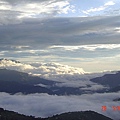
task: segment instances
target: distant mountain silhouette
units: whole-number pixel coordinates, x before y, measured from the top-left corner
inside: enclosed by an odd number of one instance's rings
[[[2,108],[0,108],[0,120],[112,120],[112,119],[103,115],[93,111],[77,112],[73,112],[65,113],[58,115],[54,115],[53,117],[43,118],[36,118],[32,116],[28,116],[22,115],[12,111],[5,110]]]
[[[37,119],[34,118],[33,116],[25,116],[26,115],[18,114],[18,113],[12,111],[5,110],[3,108],[0,108],[0,120],[37,120]],[[39,120],[39,119],[38,120]],[[41,120],[41,119],[40,119]]]
[[[105,74],[104,76],[91,79],[92,82],[98,83],[103,85],[108,86],[111,88],[118,87],[116,86],[120,85],[120,72],[115,73],[117,74]]]
[[[82,112],[83,111],[79,112],[73,112],[65,113],[58,115],[56,115],[52,117],[47,118],[44,120],[112,120],[112,119],[105,116],[103,116],[103,115],[93,111],[86,111]]]
[[[17,82],[13,81],[0,81],[0,92],[6,92],[12,94],[19,93],[20,92],[24,94],[37,93],[43,93],[54,94],[52,91],[44,87],[39,86],[35,86],[27,84]]]
[[[60,82],[51,81],[53,80],[48,80],[35,76],[30,75],[27,73],[20,72],[13,70],[4,69],[0,69],[0,92],[5,92],[13,94],[20,92],[24,94],[37,93],[46,93],[50,94],[65,95],[78,94],[78,95],[82,94],[82,92],[79,88],[67,87],[61,87],[55,86],[57,85],[55,84]],[[40,85],[38,84],[42,84],[44,86],[38,86]],[[48,87],[43,87],[46,86]]]
[[[1,80],[8,81],[23,82],[23,83],[36,84],[42,83],[48,85],[52,84],[55,82],[48,80],[44,79],[39,77],[30,75],[27,73],[17,71],[13,70],[4,69],[0,69],[0,82]]]
[[[5,92],[13,94],[20,92],[24,94],[37,93],[43,93],[54,94],[50,89],[43,87],[39,86],[35,86],[35,84],[44,83],[46,85],[50,84],[48,85],[50,85],[54,83],[55,82],[50,81],[37,77],[32,76],[26,73],[15,71],[14,70],[0,69],[0,92]]]
[[[120,98],[117,98],[112,101],[120,101]]]
[[[118,86],[117,86],[113,88],[112,88],[107,92],[116,92],[120,91],[120,85]]]
[[[86,93],[86,91],[79,88],[72,87],[66,86],[60,86],[62,87],[57,86],[57,83],[61,84],[60,82],[44,79],[37,76],[33,76],[27,73],[15,71],[16,70],[0,69],[0,92],[6,92],[12,94],[14,94],[20,92],[24,94],[37,93],[44,93],[60,95],[80,95]],[[107,74],[101,77],[98,77],[90,80],[93,82],[104,85],[104,86],[108,86],[111,88],[109,89],[107,88],[105,89],[93,91],[91,90],[90,92],[91,94],[96,92],[100,93],[107,92],[115,92],[120,91],[120,85],[119,87],[120,82],[119,77],[120,79],[120,72],[119,72],[115,74]]]

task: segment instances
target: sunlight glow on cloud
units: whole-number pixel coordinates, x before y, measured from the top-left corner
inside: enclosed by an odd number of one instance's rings
[[[36,3],[29,3],[19,7],[18,9],[17,7],[18,11],[24,12],[24,13],[23,13],[19,16],[17,17],[20,18],[27,17],[29,15],[31,17],[38,17],[40,14],[44,16],[46,13],[46,15],[50,15],[54,14],[53,15],[58,13],[59,14],[65,13],[66,14],[69,12],[67,11],[71,11],[71,7],[68,1],[63,1],[55,2],[49,1],[51,2]],[[25,12],[24,11],[22,10],[25,10]]]
[[[35,75],[46,78],[51,79],[56,79],[57,76],[60,80],[61,79],[60,76],[63,76],[63,78],[68,75],[69,76],[80,75],[85,73],[85,71],[81,68],[72,67],[67,65],[63,65],[58,63],[35,63],[31,65],[29,64],[23,64],[19,62],[11,61],[13,60],[2,59],[0,62],[0,68],[5,68],[15,70],[29,73],[33,75]]]
[[[115,30],[116,32],[120,33],[120,27],[116,27]]]
[[[119,64],[120,63],[115,63],[113,58],[110,57],[115,56],[120,53],[120,42],[119,37],[120,39],[119,28],[119,22],[120,16],[96,16],[98,17],[75,18],[57,17],[44,19],[27,19],[23,20],[21,24],[14,24],[17,22],[13,21],[9,20],[7,21],[13,24],[11,25],[1,25],[0,30],[0,47],[1,52],[0,52],[2,56],[4,58],[13,59],[17,59],[24,62],[35,62],[43,62],[47,63],[50,62],[54,62],[62,64],[66,64],[75,67],[82,67],[85,71],[90,72],[94,70],[95,71],[114,70],[118,70]],[[3,17],[3,22],[8,23],[4,20],[4,16],[0,18],[1,20]],[[99,63],[99,67],[95,66]],[[6,51],[7,52],[1,53],[2,51]],[[107,58],[104,60],[103,62],[103,58]],[[13,16],[11,16],[12,18],[13,20]],[[89,67],[86,66],[88,65]]]
[[[50,46],[44,49],[40,49],[36,48],[37,49],[29,48],[29,46],[14,46],[14,49],[12,46],[12,50],[8,51],[0,51],[1,57],[6,58],[19,60],[24,63],[25,61],[27,65],[28,64],[36,62],[38,63],[34,64],[33,64],[34,69],[23,69],[25,65],[19,64],[16,65],[20,67],[24,66],[20,69],[26,70],[31,73],[34,72],[34,74],[40,74],[38,75],[45,74],[43,75],[47,77],[48,71],[51,71],[54,77],[54,75],[58,74],[56,73],[63,74],[65,73],[62,71],[66,71],[65,74],[73,74],[72,73],[72,69],[74,70],[74,74],[75,72],[75,68],[72,68],[73,67],[80,67],[76,71],[78,71],[80,70],[82,74],[82,70],[79,69],[81,68],[82,68],[87,72],[98,72],[106,70],[119,70],[119,64],[120,56],[119,58],[120,48],[120,44],[94,44],[90,45],[81,45],[77,46],[75,45],[71,46],[61,45],[56,45]],[[42,67],[38,69],[39,66],[42,66],[46,69],[42,69]],[[10,64],[12,65],[10,67],[14,68],[14,64]],[[7,68],[9,66],[7,62],[6,64],[8,65]],[[70,70],[70,73],[68,72],[66,72]],[[37,65],[36,68],[34,65]],[[64,65],[68,65],[68,67],[66,66]],[[70,66],[73,66],[71,68],[70,67]],[[49,74],[48,77],[50,74],[49,72]]]
[[[65,50],[68,50],[73,51],[79,49],[81,49],[91,51],[95,51],[97,49],[115,49],[119,48],[120,50],[120,44],[94,44],[96,45],[92,44],[94,45],[88,45],[74,46],[52,46],[48,48],[54,49],[57,48],[55,49],[60,48],[61,48]]]
[[[73,12],[74,10],[74,6],[70,4],[68,0],[65,1],[61,0],[60,1],[54,0],[38,1],[37,0],[33,1],[28,1],[30,0],[25,1],[23,0],[14,2],[10,0],[10,1],[8,0],[4,0],[6,1],[1,1],[0,4],[0,15],[4,17],[5,20],[10,19],[10,15],[13,14],[12,17],[15,17],[16,19],[25,18],[32,18],[43,17],[48,15],[49,16],[53,15],[53,16],[57,14],[67,14],[69,12]]]

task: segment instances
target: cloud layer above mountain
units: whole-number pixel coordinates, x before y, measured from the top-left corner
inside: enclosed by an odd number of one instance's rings
[[[82,90],[88,91],[94,91],[106,89],[107,87],[90,81],[90,79],[101,76],[107,73],[111,73],[112,75],[112,72],[108,72],[94,73],[89,73],[85,72],[82,68],[72,67],[70,66],[57,63],[37,63],[27,64],[21,63],[17,61],[5,59],[1,59],[0,62],[0,69],[5,69],[16,70],[22,72],[29,73],[30,75],[39,76],[39,77],[54,81],[58,81],[57,82],[55,85],[55,86],[60,87],[67,87],[78,88]],[[114,75],[114,72],[113,73]]]
[[[77,68],[66,65],[64,65],[57,63],[33,63],[32,65],[28,64],[24,64],[23,62],[23,64],[17,61],[5,59],[1,59],[0,62],[0,68],[5,68],[7,69],[20,71],[29,73],[30,75],[30,73],[34,75],[41,76],[48,78],[51,78],[53,75],[54,80],[55,78],[55,76],[60,75],[80,75],[85,73],[85,71],[81,68]]]

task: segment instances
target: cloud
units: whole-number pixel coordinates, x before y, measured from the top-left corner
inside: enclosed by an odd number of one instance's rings
[[[120,33],[120,27],[116,27],[115,30],[116,31],[119,33]]]
[[[51,46],[48,48],[53,49],[63,49],[69,51],[82,50],[95,51],[98,49],[109,49],[107,50],[111,49],[109,50],[116,49],[120,49],[120,44],[95,44],[91,45],[87,45],[73,46]],[[115,29],[120,30],[118,28]]]
[[[112,93],[94,94],[86,94],[79,96],[60,96],[44,94],[39,94],[21,95],[10,95],[6,93],[0,93],[0,99],[1,97],[0,103],[0,107],[2,107],[9,110],[13,110],[20,113],[28,115],[32,115],[42,117],[52,116],[54,114],[58,114],[66,112],[78,111],[82,111],[91,110],[98,112],[114,119],[114,120],[118,120],[119,118],[119,111],[113,111],[112,106],[119,106],[119,102],[116,102],[112,100],[119,97],[120,92],[117,93]],[[107,110],[106,111],[102,111],[102,106],[106,106],[107,108]]]
[[[48,48],[39,50],[35,48],[35,50],[30,48],[30,47],[20,46],[12,47],[13,48],[9,51],[2,51],[0,52],[3,58],[14,59],[19,60],[24,63],[29,64],[33,65],[32,66],[36,65],[31,62],[37,62],[36,64],[37,65],[36,67],[38,68],[40,62],[47,63],[58,63],[75,67],[83,68],[86,72],[95,72],[107,70],[119,70],[119,62],[120,58],[119,55],[120,49],[120,45],[118,44],[92,44],[94,45],[89,45],[71,46],[65,46],[67,45],[61,46],[57,45],[53,46],[51,46]],[[30,49],[32,50],[29,50]],[[36,72],[35,73],[36,75]]]
[[[87,10],[83,10],[82,12],[89,15],[90,13],[95,12],[103,11],[104,10],[110,6],[116,5],[115,4],[115,2],[111,1],[106,2],[103,6],[102,6],[95,8],[91,8]]]
[[[107,11],[105,11],[105,14],[110,15],[119,15],[120,11],[120,9],[118,8],[114,9],[111,9]]]
[[[82,90],[93,91],[102,90],[106,88],[107,88],[107,87],[100,85],[95,84],[97,85],[92,85],[89,87],[84,87],[80,89]]]
[[[112,1],[108,1],[108,2],[103,5],[106,6],[111,6],[116,4]]]
[[[0,28],[0,51],[6,51],[6,53],[2,53],[2,57],[8,58],[11,59],[19,59],[22,61],[26,61],[28,62],[33,61],[56,62],[64,64],[67,64],[71,66],[77,66],[81,67],[90,71],[90,69],[95,69],[96,71],[96,67],[98,59],[97,60],[94,58],[99,58],[99,65],[102,65],[100,61],[104,56],[104,58],[114,56],[115,56],[120,53],[119,52],[119,46],[120,42],[118,38],[120,37],[119,31],[119,27],[120,23],[119,22],[120,16],[105,16],[103,17],[72,18],[60,18],[54,17],[56,18],[40,19],[25,19],[22,23],[14,25],[2,25]],[[108,70],[111,65],[112,71],[114,67],[112,63],[108,65],[107,62],[111,60],[108,58],[104,61],[105,63],[102,67],[98,66],[100,70],[103,70],[103,67]],[[90,67],[86,67],[86,65],[91,65]],[[107,68],[105,68],[105,64],[107,64]],[[116,70],[117,68],[118,70],[118,64],[117,66]]]
[[[61,1],[55,0],[43,0],[45,1],[41,0],[40,1],[36,0],[33,1],[29,0],[26,1],[24,0],[19,1],[21,0],[16,1],[10,0],[4,0],[6,1],[1,1],[0,4],[0,14],[2,17],[0,20],[0,24],[6,24],[13,23],[8,20],[12,20],[16,22],[19,21],[19,23],[21,19],[28,18],[37,18],[47,16],[53,16],[57,14],[63,14],[61,13],[67,14],[68,12],[72,12],[74,10],[74,6],[72,5],[70,5],[69,0],[63,1],[65,0],[59,0]]]
[[[30,73],[34,75],[36,75],[50,79],[57,79],[56,77],[58,76],[59,79],[61,79],[60,76],[62,77],[62,75],[64,79],[66,77],[64,76],[80,75],[85,73],[85,71],[81,68],[77,68],[66,65],[64,65],[57,63],[38,63],[30,65],[31,64],[24,64],[9,60],[5,59],[2,59],[0,62],[0,68],[4,68],[20,71]]]
[[[70,46],[72,45],[76,45],[97,44],[117,44],[119,43],[118,36],[119,38],[119,33],[117,32],[115,28],[118,27],[119,23],[118,18],[119,20],[119,16],[115,16],[113,17],[101,17],[81,18],[53,18],[44,20],[38,19],[25,19],[23,23],[15,25],[9,25],[5,27],[1,25],[0,32],[0,40],[1,38],[0,45],[2,49],[2,50],[7,49],[11,49],[11,46],[29,46],[30,50],[36,48],[41,49],[51,46],[56,45],[66,45]]]
[[[93,73],[89,73],[85,72],[82,68],[72,67],[70,66],[57,63],[39,63],[41,62],[37,63],[26,64],[10,60],[6,59],[4,59],[0,61],[0,67],[1,69],[4,68],[12,70],[16,70],[18,71],[27,73],[34,76],[39,76],[39,77],[54,81],[58,82],[60,83],[56,83],[55,86],[60,87],[67,87],[78,88],[83,91],[95,91],[104,89],[108,88],[105,86],[99,85],[96,83],[90,81],[90,79],[97,77],[103,76],[105,74],[109,73],[114,74],[115,72],[108,71],[108,72]],[[40,85],[39,83],[38,86]]]

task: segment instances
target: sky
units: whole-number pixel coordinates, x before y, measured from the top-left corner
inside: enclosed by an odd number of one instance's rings
[[[114,70],[120,70],[120,39],[119,41],[120,35],[120,7],[119,9],[120,4],[120,0],[89,0],[91,1],[86,0],[82,1],[78,0],[32,0],[0,0],[0,58],[5,58],[12,59],[27,63],[34,62],[53,62],[71,66],[76,67],[83,68],[84,71],[89,72],[96,72]]]

